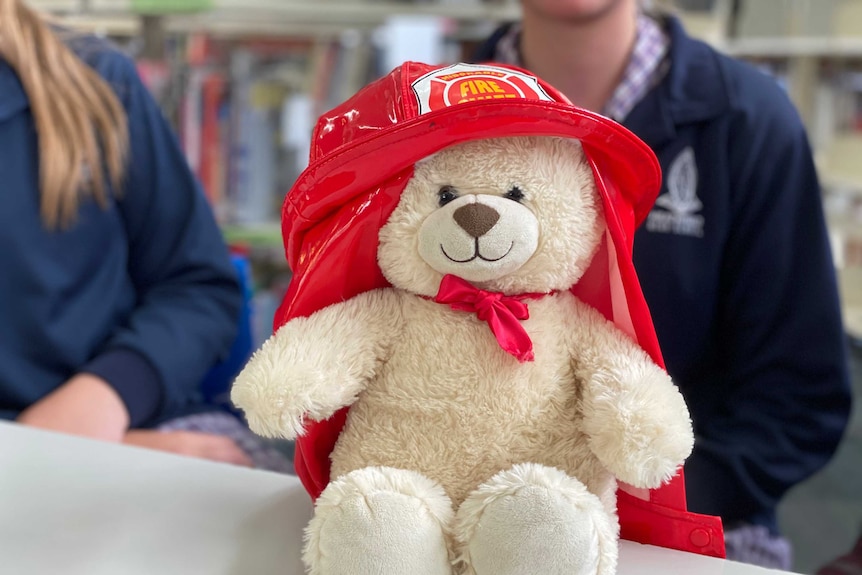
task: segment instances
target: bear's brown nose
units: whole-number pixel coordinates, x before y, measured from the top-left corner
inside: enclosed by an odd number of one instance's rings
[[[500,215],[496,210],[486,205],[479,203],[472,203],[463,206],[455,210],[453,216],[458,225],[474,238],[479,238],[490,230],[496,223],[499,219]]]

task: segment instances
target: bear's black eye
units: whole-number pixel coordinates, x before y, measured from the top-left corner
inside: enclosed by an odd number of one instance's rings
[[[441,207],[445,205],[458,198],[458,194],[456,189],[451,186],[447,185],[441,187],[438,192],[438,202]]]
[[[503,196],[514,201],[519,202],[523,200],[525,196],[524,192],[521,188],[517,186],[513,186]]]

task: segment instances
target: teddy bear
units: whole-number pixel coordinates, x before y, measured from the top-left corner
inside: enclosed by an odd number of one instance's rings
[[[624,214],[608,213],[614,196],[592,152],[612,134],[629,138],[608,120],[575,108],[535,77],[514,68],[462,64],[443,68],[408,63],[319,121],[309,168],[285,200],[285,228],[296,269],[294,293],[313,291],[301,270],[317,264],[330,271],[370,264],[327,255],[327,247],[341,241],[337,229],[355,234],[344,254],[371,253],[378,279],[352,292],[285,315],[272,336],[254,354],[232,385],[232,398],[256,434],[300,440],[322,422],[340,420],[325,458],[329,476],[316,495],[314,515],[306,530],[303,558],[310,574],[508,575],[551,574],[613,575],[616,571],[620,530],[616,510],[618,482],[642,489],[657,488],[676,474],[693,447],[693,431],[686,404],[668,374],[633,337],[631,322],[612,321],[577,290],[581,282],[595,282],[595,262],[603,261],[601,277],[619,277],[618,268],[631,269],[619,231]],[[380,107],[380,90],[399,91],[392,101],[414,105],[392,123],[400,127],[412,123],[414,132],[401,132],[376,162],[395,166],[375,175],[368,151],[386,149],[386,144],[346,128],[345,112]],[[584,122],[545,129],[532,122],[516,123],[541,108],[572,114]],[[496,110],[506,110],[489,129],[464,129],[464,121],[482,121]],[[378,197],[386,207],[363,221],[361,216]],[[316,236],[310,221],[341,221]],[[604,297],[610,308],[619,308],[620,291]],[[341,282],[338,274],[317,280],[322,287]],[[337,145],[326,144],[326,138],[341,130]],[[364,126],[373,113],[352,120]],[[597,124],[608,130],[596,141]]]

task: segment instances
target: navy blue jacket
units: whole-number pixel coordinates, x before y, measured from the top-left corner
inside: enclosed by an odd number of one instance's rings
[[[77,38],[69,45],[113,87],[127,113],[130,133],[130,160],[121,197],[104,210],[91,200],[83,201],[75,225],[58,231],[47,230],[40,219],[38,177],[39,158],[35,128],[25,92],[13,70],[0,58],[0,185],[4,194],[0,206],[0,417],[10,419],[79,372],[95,373],[114,386],[130,412],[132,426],[146,426],[170,416],[199,409],[199,384],[207,370],[228,350],[237,330],[241,296],[236,274],[210,209],[166,121],[137,74],[133,61],[93,38]]]
[[[688,401],[696,433],[695,450],[685,466],[688,506],[693,511],[721,516],[727,526],[748,521],[775,529],[775,508],[783,493],[824,466],[833,453],[847,424],[851,403],[847,358],[835,274],[822,209],[820,190],[806,134],[793,105],[774,80],[749,65],[721,55],[707,45],[687,36],[675,18],[664,21],[671,43],[667,73],[627,117],[623,124],[651,146],[661,162],[664,180],[659,199],[634,240],[634,260],[668,369]],[[478,52],[476,60],[491,60],[501,29]]]

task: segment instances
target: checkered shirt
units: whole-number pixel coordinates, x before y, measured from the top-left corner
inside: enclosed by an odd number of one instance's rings
[[[645,14],[638,16],[636,41],[627,66],[620,82],[602,111],[604,115],[621,123],[658,80],[663,72],[661,65],[669,49],[670,40],[656,20]],[[520,23],[513,24],[496,46],[495,61],[507,64],[522,66],[519,47],[521,31]]]

